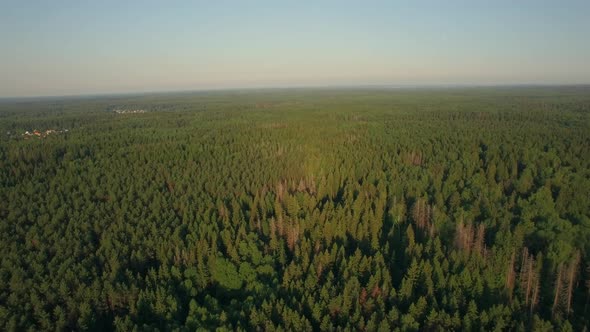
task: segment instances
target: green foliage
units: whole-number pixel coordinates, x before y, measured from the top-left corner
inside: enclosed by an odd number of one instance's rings
[[[586,87],[411,90],[306,90],[222,92],[14,101],[0,101],[0,330],[306,330],[431,330],[580,330],[590,328],[590,274],[590,90]],[[23,131],[63,130],[43,138],[23,138]],[[142,108],[149,112],[138,114],[114,114],[113,108]]]
[[[240,289],[243,283],[242,275],[247,273],[251,274],[251,269],[249,266],[248,268],[240,267],[240,272],[239,274],[234,264],[222,257],[217,257],[215,260],[213,270],[212,277],[214,281],[219,283],[220,286],[226,289],[231,290],[235,290]]]

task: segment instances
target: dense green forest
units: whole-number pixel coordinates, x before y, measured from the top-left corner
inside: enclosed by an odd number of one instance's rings
[[[590,327],[590,87],[521,87],[513,88],[429,89],[318,89],[262,90],[18,100],[0,100],[0,331],[39,330],[294,330],[413,331],[486,330],[587,331]],[[146,110],[139,114],[116,114],[113,109]],[[55,130],[51,135],[22,134]]]

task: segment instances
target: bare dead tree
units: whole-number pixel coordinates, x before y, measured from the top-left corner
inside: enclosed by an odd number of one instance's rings
[[[476,233],[474,242],[473,251],[477,254],[483,256],[484,243],[485,237],[485,228],[484,224],[479,224],[477,228],[477,232]]]
[[[291,224],[293,225],[288,226],[287,235],[286,233],[287,239],[287,244],[290,250],[294,251],[296,243],[298,242],[299,236],[299,226],[297,223]]]
[[[530,309],[531,314],[533,311],[537,306],[539,301],[540,283],[540,278],[538,272],[535,272],[535,279],[533,285],[531,298]]]
[[[520,287],[523,291],[525,296],[525,304],[528,305],[531,312],[535,309],[539,301],[540,279],[538,265],[539,263],[533,255],[529,253],[528,248],[524,247],[522,251],[521,267],[519,275],[519,279]]]
[[[465,225],[463,222],[458,223],[456,228],[455,243],[458,248],[470,253],[473,247],[474,232],[472,224]]]
[[[552,313],[554,316],[558,308],[561,290],[562,290],[563,265],[564,264],[560,264],[558,267],[556,275],[556,280],[554,289],[555,289],[554,299],[552,309]]]
[[[506,278],[505,285],[508,292],[508,296],[510,301],[512,301],[512,298],[515,280],[515,272],[514,268],[515,262],[515,253],[513,252],[510,259],[506,275]]]
[[[571,311],[571,307],[573,295],[573,291],[577,282],[578,271],[579,269],[579,265],[581,258],[580,251],[577,251],[574,256],[567,269],[566,292],[565,302],[566,312],[568,315]]]
[[[279,181],[276,186],[276,192],[277,198],[281,203],[283,200],[286,188],[284,187],[286,187],[283,181]]]
[[[534,264],[535,262],[534,257],[530,256],[529,255],[528,261],[527,276],[526,281],[527,281],[526,285],[526,289],[525,304],[529,304],[529,302],[533,302],[531,300],[532,291],[535,283],[536,283],[535,272],[535,268]]]
[[[588,304],[590,301],[590,263],[589,263],[586,269],[586,273],[587,277],[585,283],[587,290],[587,298],[585,306],[584,313],[588,312],[587,311]]]

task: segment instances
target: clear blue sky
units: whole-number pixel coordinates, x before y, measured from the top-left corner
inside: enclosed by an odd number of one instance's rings
[[[0,97],[204,89],[216,88],[387,84],[397,85],[464,84],[567,84],[590,83],[590,0],[576,1],[514,1],[201,1],[24,1],[0,0]]]

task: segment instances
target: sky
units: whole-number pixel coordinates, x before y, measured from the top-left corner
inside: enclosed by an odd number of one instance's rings
[[[497,0],[493,1],[345,1],[224,1],[109,1],[24,1],[0,0],[0,97],[45,96],[264,87],[408,85],[579,84],[590,84],[590,1]]]

